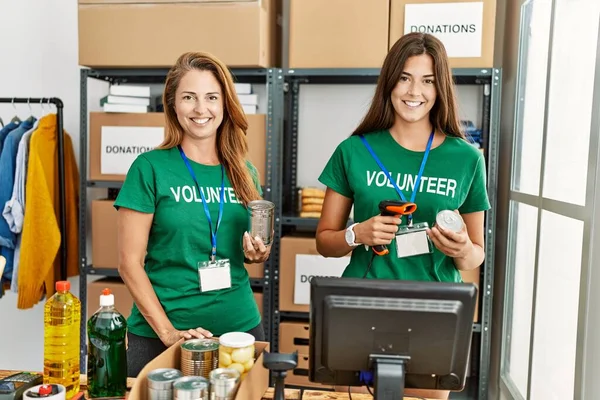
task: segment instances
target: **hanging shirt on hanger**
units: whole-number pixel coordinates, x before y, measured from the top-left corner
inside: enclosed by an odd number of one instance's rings
[[[6,202],[3,212],[3,216],[7,222],[11,231],[16,234],[16,241],[14,253],[13,268],[11,283],[10,287],[13,292],[17,292],[18,288],[17,284],[18,280],[18,271],[20,256],[20,250],[22,238],[21,232],[22,232],[25,208],[25,189],[29,142],[32,135],[38,126],[39,121],[36,121],[33,128],[24,134],[19,143],[16,157],[15,176],[12,194],[10,200]]]
[[[20,124],[17,122],[12,121],[7,124],[1,129],[0,130],[0,154],[2,153],[3,145],[7,135],[13,130],[17,128]]]
[[[26,202],[26,209],[23,226],[18,275],[18,295],[17,308],[22,309],[30,308],[40,301],[44,292],[47,298],[54,293],[54,283],[60,276],[61,258],[59,252],[61,237],[57,216],[59,215],[57,169],[57,146],[56,115],[52,114],[42,118],[37,129],[30,139],[25,192]],[[67,247],[67,277],[79,275],[78,250],[78,215],[79,193],[79,175],[70,136],[64,131],[64,160],[66,215],[67,227],[62,237]]]
[[[9,200],[12,194],[15,174],[16,158],[19,143],[23,135],[32,128],[36,120],[35,118],[30,118],[8,133],[5,139],[0,157],[0,187],[0,208],[4,208],[5,203]],[[10,229],[7,222],[4,218],[0,218],[0,254],[6,258],[6,265],[2,277],[2,281],[10,281],[12,277],[14,257],[14,250],[16,243],[16,235]]]

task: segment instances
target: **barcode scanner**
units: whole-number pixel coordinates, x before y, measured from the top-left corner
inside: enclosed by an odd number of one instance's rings
[[[407,202],[396,200],[384,200],[379,203],[379,209],[382,216],[396,216],[409,215],[415,212],[417,208],[416,204],[411,202]],[[380,256],[386,255],[390,252],[386,245],[377,245],[372,247],[374,253]]]

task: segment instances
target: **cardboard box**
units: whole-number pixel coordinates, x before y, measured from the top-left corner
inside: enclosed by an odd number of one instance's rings
[[[257,305],[262,319],[263,313],[263,293],[258,292],[254,292],[254,298]]]
[[[297,350],[299,354],[309,354],[309,347],[310,327],[309,323],[293,322],[281,322],[279,325],[279,352],[284,353],[292,353]]]
[[[387,53],[388,45],[389,0],[290,0],[289,63],[289,68],[380,68]]]
[[[108,288],[110,289],[115,298],[115,308],[126,318],[128,318],[132,309],[134,301],[129,291],[123,282],[116,278],[104,278],[87,284],[87,316],[86,320],[90,318],[99,308],[99,297],[101,294],[103,289]]]
[[[279,298],[279,311],[304,312],[309,312],[310,280],[314,276],[341,276],[350,259],[349,257],[329,258],[322,257],[317,251],[315,238],[285,236],[281,239],[279,277],[280,281]]]
[[[349,262],[349,255],[341,258],[325,258],[319,255],[316,249],[316,240],[313,238],[286,236],[281,239],[280,256],[280,269],[279,310],[291,312],[309,312],[309,306],[308,301],[300,302],[296,300],[300,299],[309,300],[310,288],[309,282],[312,276],[341,276],[344,268]],[[478,268],[471,271],[460,271],[464,282],[473,283],[479,286],[480,272]],[[475,307],[474,322],[478,322],[478,306]]]
[[[159,145],[164,137],[165,118],[163,113],[115,113],[91,112],[89,120],[89,174],[90,180],[113,181],[123,181],[129,168],[137,156],[142,152],[150,150]],[[248,114],[247,118],[249,126],[246,133],[249,149],[247,157],[257,168],[261,184],[264,185],[265,179],[266,155],[266,116],[262,114]]]
[[[493,67],[494,59],[494,45],[496,6],[496,0],[390,0],[389,49],[405,32],[405,16],[410,24],[408,31],[416,31],[433,34],[441,39],[447,50],[452,68],[488,68]]]
[[[257,356],[253,367],[241,383],[234,400],[246,400],[261,399],[269,386],[269,371],[263,365],[263,351],[269,351],[269,343],[265,342],[256,342],[255,345]],[[160,368],[180,368],[180,363],[181,351],[180,346],[184,340],[182,339],[162,353],[145,366],[139,374],[128,396],[128,400],[147,400],[147,376],[150,371]]]
[[[118,240],[117,236],[118,212],[113,206],[114,200],[94,200],[91,204],[91,214],[92,264],[96,269],[108,268],[113,269],[118,267]]]
[[[279,352],[284,353],[289,353],[298,352],[298,367],[286,377],[286,385],[302,386],[332,390],[334,387],[311,382],[308,380],[309,354],[309,324],[297,322],[283,322],[279,324]]]
[[[80,3],[78,16],[79,36],[79,65],[92,67],[117,67],[167,68],[173,65],[181,54],[191,51],[199,51],[212,53],[230,67],[269,67],[275,64],[274,56],[275,48],[274,44],[276,23],[273,0],[226,2],[157,2],[139,1],[134,4],[131,0],[120,4],[108,4],[104,1],[97,1],[93,4]]]

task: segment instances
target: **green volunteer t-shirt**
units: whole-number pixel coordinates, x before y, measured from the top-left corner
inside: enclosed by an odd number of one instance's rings
[[[130,169],[120,192],[114,204],[116,208],[123,207],[154,215],[148,241],[144,268],[159,300],[173,326],[179,330],[202,327],[217,335],[233,331],[249,331],[260,324],[260,315],[249,282],[249,277],[245,268],[242,240],[248,225],[248,216],[245,206],[238,200],[229,180],[226,175],[223,216],[217,234],[217,259],[230,259],[231,269],[231,288],[206,292],[200,292],[198,262],[208,260],[211,252],[210,230],[200,194],[177,148],[166,150],[153,150],[137,157]],[[221,187],[221,166],[205,166],[189,160],[206,200],[214,227],[217,221]],[[128,323],[129,330],[134,334],[146,337],[158,337],[134,304]],[[249,168],[260,191],[256,169],[248,162]]]
[[[434,225],[436,214],[442,210],[458,210],[462,214],[488,210],[490,206],[486,189],[486,171],[483,153],[462,139],[446,137],[442,144],[431,150],[423,174],[415,199],[417,209],[412,223],[427,222],[430,227]],[[320,182],[340,194],[354,200],[354,218],[356,222],[361,222],[379,214],[378,205],[380,201],[401,198],[358,136],[350,136],[338,146],[319,178]],[[395,239],[388,247],[390,252],[387,256],[376,256],[367,278],[424,281],[461,282],[461,276],[452,260],[434,247],[434,253],[403,258],[396,257],[396,244]],[[364,136],[382,163],[390,173],[407,200],[410,200],[424,153],[407,150],[396,142],[389,132],[385,130],[371,133]],[[344,272],[343,277],[363,277],[372,255],[371,249],[361,246],[354,248],[349,264]],[[402,225],[407,224],[407,217],[402,217]]]

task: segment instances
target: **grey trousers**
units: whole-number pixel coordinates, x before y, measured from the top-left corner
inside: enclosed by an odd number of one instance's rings
[[[136,377],[143,368],[153,359],[166,350],[167,347],[163,344],[161,340],[157,338],[149,338],[136,335],[128,332],[127,334],[128,344],[127,353],[128,375],[130,377]],[[256,341],[265,341],[265,336],[264,329],[261,322],[258,326],[247,332],[248,333],[254,336]]]

